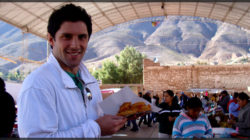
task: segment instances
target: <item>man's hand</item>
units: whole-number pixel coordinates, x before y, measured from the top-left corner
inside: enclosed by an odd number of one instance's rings
[[[102,136],[109,135],[116,133],[121,127],[123,127],[127,120],[126,118],[119,116],[108,115],[104,115],[104,116],[97,119],[96,121],[99,125],[101,130],[101,134]]]

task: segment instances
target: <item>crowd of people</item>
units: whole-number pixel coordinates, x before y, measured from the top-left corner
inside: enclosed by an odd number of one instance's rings
[[[208,116],[212,109],[214,112],[216,109],[220,110],[224,116],[228,116],[227,123],[231,125],[233,129],[239,130],[237,136],[246,137],[250,137],[250,108],[249,97],[246,93],[242,92],[241,93],[235,92],[233,96],[229,95],[227,91],[223,90],[220,94],[208,94],[208,92],[199,96],[195,94],[190,94],[189,96],[182,92],[174,94],[172,90],[163,91],[161,100],[157,94],[153,95],[151,91],[147,91],[144,95],[139,91],[138,96],[142,97],[149,102],[158,107],[162,109],[158,112],[153,112],[138,118],[138,125],[136,120],[132,120],[128,121],[127,127],[130,126],[130,122],[134,122],[131,131],[138,131],[142,123],[147,126],[152,127],[151,123],[159,123],[159,130],[158,137],[161,138],[213,138],[212,127],[210,121],[207,116]]]
[[[99,105],[99,103],[103,100],[98,82],[90,73],[86,67],[82,62],[83,57],[85,54],[90,36],[92,32],[92,24],[91,17],[82,7],[71,4],[67,4],[53,11],[49,18],[47,30],[48,32],[48,41],[51,47],[51,53],[47,62],[27,76],[24,81],[17,101],[18,109],[18,135],[22,138],[98,138],[111,135],[117,132],[124,126],[127,121],[126,117],[104,114]],[[138,131],[142,124],[152,127],[152,123],[159,122],[159,137],[164,138],[212,138],[212,127],[207,117],[202,110],[209,110],[210,101],[208,97],[201,98],[188,96],[183,92],[176,94],[171,90],[167,90],[162,93],[164,98],[160,99],[158,95],[154,95],[149,91],[144,94],[140,92],[139,96],[162,109],[158,112],[154,112],[146,114],[140,117],[137,125],[137,120],[130,120],[128,126],[132,123],[133,127],[131,131]],[[229,112],[231,118],[228,122],[238,129],[239,135],[250,137],[250,109],[249,96],[244,92],[235,95],[231,102],[230,97],[227,91],[222,91],[219,98],[215,96],[211,100],[223,108],[223,113]],[[4,81],[0,79],[1,92],[0,94],[2,118],[1,123],[0,137],[7,137],[11,136],[11,132],[16,118],[15,105],[13,98],[6,92]]]

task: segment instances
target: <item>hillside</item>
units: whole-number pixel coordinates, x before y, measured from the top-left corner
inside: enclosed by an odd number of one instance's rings
[[[194,64],[198,61],[215,62],[221,64],[232,63],[234,59],[240,58],[248,55],[250,46],[250,31],[231,24],[205,18],[181,16],[169,16],[166,18],[162,17],[158,17],[159,23],[154,27],[150,21],[143,19],[139,19],[130,23],[121,24],[112,28],[109,28],[94,34],[91,36],[88,48],[84,60],[87,65],[91,67],[100,67],[103,60],[110,58],[114,60],[114,55],[119,54],[120,51],[124,49],[126,45],[134,46],[137,50],[146,55],[148,58],[153,59],[157,58],[162,65],[190,64]],[[0,72],[7,72],[10,70],[21,69],[25,71],[30,71],[24,69],[32,69],[36,68],[35,66],[25,65],[19,65],[22,63],[17,59],[19,56],[38,61],[44,60],[46,57],[46,41],[38,37],[28,34],[22,37],[22,32],[16,28],[3,22],[0,22],[0,56],[7,56],[17,62],[17,65],[8,61],[0,59]]]

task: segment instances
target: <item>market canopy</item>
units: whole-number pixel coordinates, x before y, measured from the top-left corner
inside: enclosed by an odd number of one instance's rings
[[[92,16],[93,26],[93,32],[97,32],[106,28],[114,26],[118,24],[128,22],[137,19],[148,17],[162,16],[175,15],[196,16],[201,17],[205,17],[218,20],[229,23],[238,25],[246,29],[250,29],[250,2],[71,2],[82,7],[86,9],[88,13]],[[47,24],[49,16],[53,10],[69,2],[0,2],[0,20],[4,21],[17,27],[21,29],[25,32],[32,33],[43,38],[46,38],[47,32]]]

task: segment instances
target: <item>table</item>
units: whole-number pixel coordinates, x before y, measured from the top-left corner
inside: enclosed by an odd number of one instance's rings
[[[235,133],[239,133],[237,131],[231,128],[227,128],[217,127],[213,127],[212,130],[215,138],[229,138],[232,136],[229,134]]]

